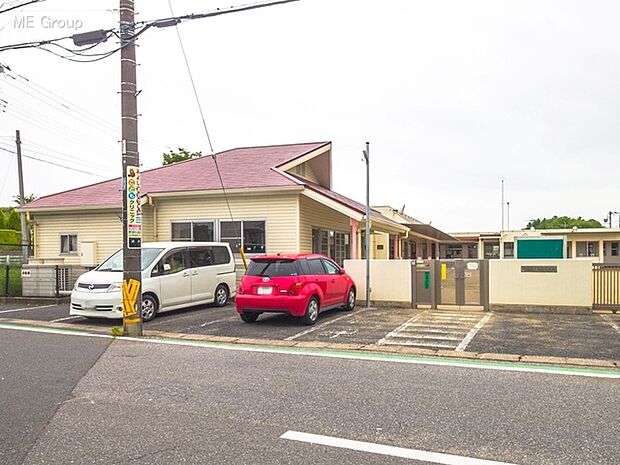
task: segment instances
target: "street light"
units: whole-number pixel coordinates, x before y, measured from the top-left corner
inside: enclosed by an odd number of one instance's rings
[[[369,142],[366,142],[366,148],[363,152],[364,158],[366,165],[366,222],[365,231],[366,267],[366,308],[370,307],[370,231],[370,210],[369,187]]]

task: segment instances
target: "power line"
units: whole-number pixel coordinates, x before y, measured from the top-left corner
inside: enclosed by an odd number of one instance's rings
[[[50,161],[35,157],[26,155],[21,155],[25,158],[33,159],[34,160],[52,165],[70,170],[98,177],[106,179],[105,177],[98,174],[83,170],[82,170]],[[17,152],[0,146],[0,150],[14,154]]]
[[[41,2],[46,0],[30,0],[28,2],[14,6],[8,8],[3,10],[0,10],[0,14],[4,13],[17,9],[22,8],[28,5]]]

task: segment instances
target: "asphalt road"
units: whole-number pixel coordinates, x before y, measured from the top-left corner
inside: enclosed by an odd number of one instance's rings
[[[2,415],[4,432],[23,430],[30,421],[13,424],[14,418],[38,409],[32,400],[58,382],[63,385],[57,398],[65,400],[45,425],[49,413],[37,416],[34,434],[38,438],[22,463],[30,465],[55,464],[165,464],[175,463],[260,464],[376,464],[439,463],[435,460],[414,460],[376,454],[377,445],[395,446],[407,450],[426,451],[517,464],[616,464],[620,455],[618,404],[620,381],[613,379],[442,366],[257,352],[115,340],[87,372],[108,340],[85,337],[31,333],[2,330],[4,387],[0,392],[1,405],[12,408],[8,415]],[[368,443],[371,450],[359,451],[280,438],[292,431]],[[83,376],[68,397],[70,383],[63,380],[76,364]],[[5,456],[19,446],[5,440],[2,447]],[[40,406],[53,414],[52,401],[43,401]],[[8,434],[11,441],[19,441],[18,434]]]
[[[164,313],[145,325],[145,329],[182,333],[260,339],[331,342],[342,343],[408,345],[422,348],[454,350],[458,347],[470,352],[567,357],[606,360],[620,360],[620,315],[568,315],[491,313],[464,311],[438,311],[395,308],[384,308],[369,310],[357,308],[353,313],[334,310],[322,313],[317,324],[311,327],[302,325],[299,319],[277,314],[263,314],[255,324],[245,324],[239,318],[232,303],[221,308],[208,305]],[[120,320],[93,320],[69,316],[68,304],[27,307],[23,304],[0,305],[0,318],[10,318],[60,322],[68,324],[85,324],[105,329],[120,325]],[[469,334],[480,323],[480,328],[473,335]]]
[[[33,333],[11,330],[0,330],[0,462],[4,465],[14,465],[21,464],[25,456],[61,404],[71,398],[71,394],[76,384],[94,364],[110,343],[110,339],[97,339],[81,337],[61,338],[55,335]]]

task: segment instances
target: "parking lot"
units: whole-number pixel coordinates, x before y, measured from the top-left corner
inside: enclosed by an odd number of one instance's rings
[[[263,314],[255,324],[242,323],[235,310],[233,303],[224,307],[204,306],[164,313],[144,325],[145,332],[155,331],[271,341],[314,342],[344,347],[348,344],[372,346],[378,350],[406,348],[467,353],[479,353],[580,358],[620,361],[620,315],[606,314],[582,315],[518,314],[452,310],[411,309],[401,308],[357,308],[351,312],[333,310],[322,313],[315,326],[303,326],[299,319],[279,314]],[[0,304],[0,320],[32,320],[61,323],[69,327],[82,327],[86,325],[97,331],[106,331],[122,324],[120,320],[88,319],[69,315],[69,304],[20,304]]]

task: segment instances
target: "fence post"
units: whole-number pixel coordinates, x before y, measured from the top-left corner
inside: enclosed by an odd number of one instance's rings
[[[59,265],[55,265],[55,292],[56,298],[59,298],[60,296],[60,280]]]
[[[5,298],[8,299],[9,295],[10,276],[9,271],[10,273],[10,266],[11,265],[7,264],[5,269],[6,273],[5,280]]]

